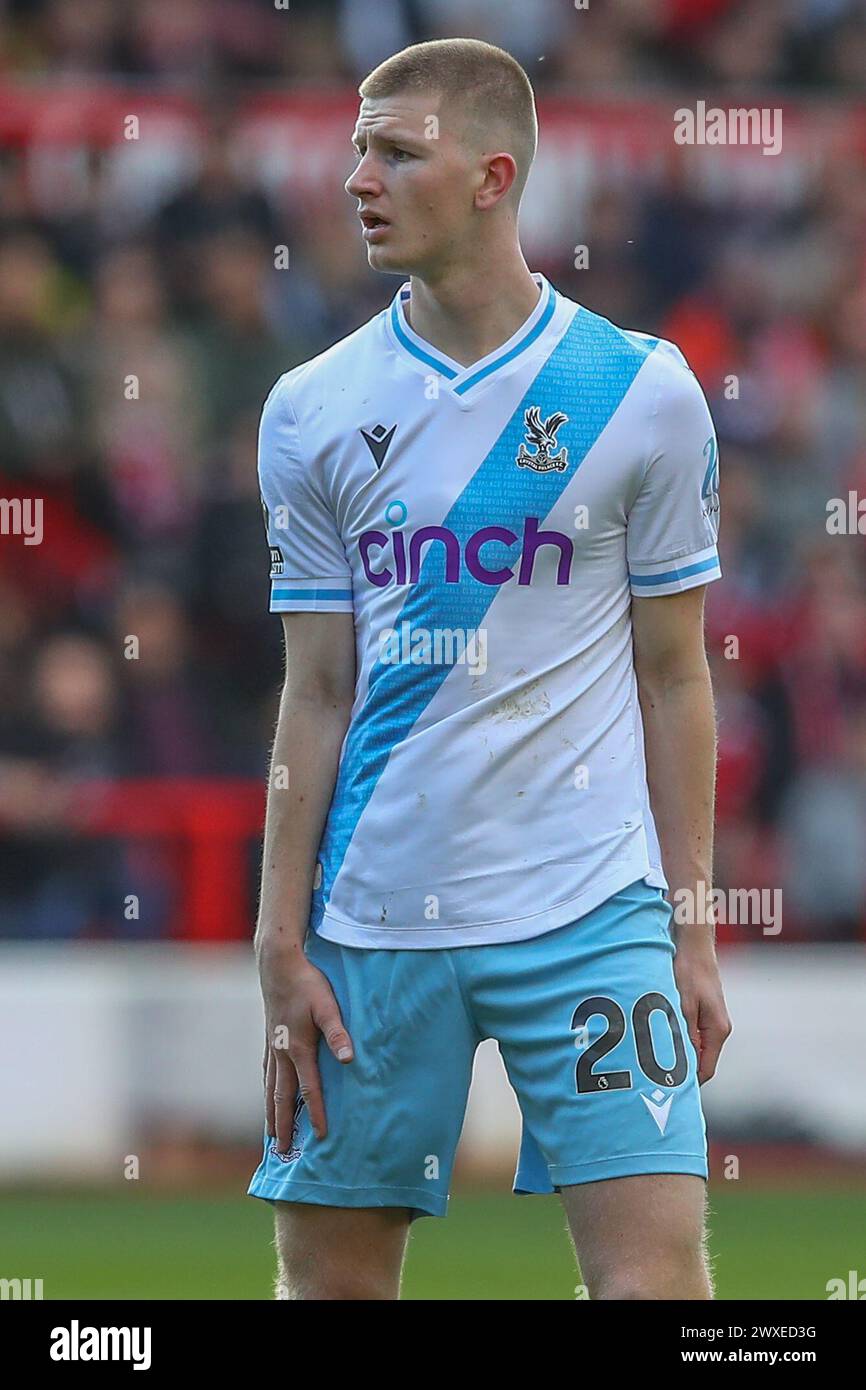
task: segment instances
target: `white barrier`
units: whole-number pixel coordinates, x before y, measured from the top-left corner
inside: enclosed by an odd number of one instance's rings
[[[125,1155],[136,1152],[146,1134],[174,1126],[218,1140],[258,1144],[261,1122],[262,1017],[251,948],[245,947],[59,945],[27,946],[5,943],[0,954],[0,1181],[47,1178],[118,1177]],[[725,1050],[719,1075],[702,1091],[710,1133],[800,1136],[866,1156],[866,952],[857,947],[773,945],[734,949],[723,956],[723,976],[735,1030]],[[520,1118],[494,1042],[480,1047],[460,1153],[478,1164],[509,1161],[516,1152]]]

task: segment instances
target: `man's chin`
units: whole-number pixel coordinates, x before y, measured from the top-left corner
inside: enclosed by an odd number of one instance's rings
[[[407,274],[411,273],[411,268],[407,265],[405,256],[401,256],[395,249],[383,244],[378,245],[374,244],[367,247],[368,264],[372,269],[384,273]]]
[[[371,269],[381,271],[388,275],[417,275],[421,268],[404,246],[398,246],[390,235],[380,242],[367,242],[367,263]]]

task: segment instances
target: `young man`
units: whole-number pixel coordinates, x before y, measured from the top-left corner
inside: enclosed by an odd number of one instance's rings
[[[283,615],[287,663],[269,787],[257,952],[266,1014],[266,1144],[248,1192],[275,1203],[280,1298],[397,1298],[409,1222],[422,1214],[444,1215],[477,1043],[496,1038],[524,1117],[515,1191],[561,1193],[590,1298],[711,1298],[704,1248],[706,1142],[698,1086],[712,1075],[729,1027],[709,923],[676,924],[664,895],[710,883],[716,726],[703,638],[703,586],[718,576],[716,438],[703,394],[676,346],[616,326],[564,297],[524,263],[517,234],[518,206],[537,142],[530,80],[508,53],[478,41],[458,39],[416,45],[387,60],[365,80],[353,141],[359,161],[345,188],[357,202],[371,267],[408,277],[385,312],[276,383],[263,409],[260,477],[273,564],[271,609]]]

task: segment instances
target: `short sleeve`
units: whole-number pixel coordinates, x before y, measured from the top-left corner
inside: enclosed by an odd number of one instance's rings
[[[677,593],[722,577],[717,550],[719,515],[719,471],[716,433],[704,394],[680,351],[673,344],[661,342],[657,347],[659,375],[649,439],[649,453],[643,479],[627,518],[627,555],[631,593],[642,597]]]
[[[335,518],[321,494],[308,466],[302,461],[297,420],[282,377],[274,386],[263,408],[258,441],[258,475],[271,563],[270,611],[353,611],[351,572]]]

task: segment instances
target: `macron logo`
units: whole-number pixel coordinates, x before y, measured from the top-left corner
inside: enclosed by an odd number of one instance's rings
[[[57,1361],[132,1361],[134,1370],[148,1370],[151,1365],[151,1339],[152,1329],[148,1327],[103,1327],[87,1326],[81,1327],[77,1319],[73,1319],[69,1327],[59,1326],[52,1329],[51,1335],[50,1358]]]
[[[673,1099],[673,1094],[664,1101],[664,1094],[658,1087],[649,1098],[642,1093],[641,1097],[654,1120],[661,1134],[664,1135]]]
[[[396,425],[388,431],[383,425],[379,424],[369,433],[362,428],[360,431],[371,452],[377,468],[381,468],[396,429]]]

